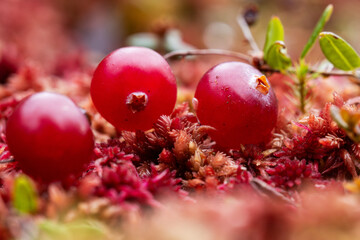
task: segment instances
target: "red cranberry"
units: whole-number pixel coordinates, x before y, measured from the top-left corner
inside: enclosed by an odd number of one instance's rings
[[[119,130],[126,130],[130,131],[137,130],[146,130],[152,127],[153,123],[163,114],[170,114],[175,106],[177,93],[176,80],[167,62],[161,55],[150,49],[139,47],[125,47],[117,50],[106,56],[98,66],[94,74],[91,85],[91,95],[94,105],[102,116]]]
[[[21,168],[25,173],[35,178],[46,182],[50,181],[63,180],[69,175],[80,173],[85,164],[91,160],[94,144],[93,135],[88,120],[76,105],[67,97],[59,94],[43,92],[34,94],[21,102],[14,111],[8,120],[6,128],[6,135],[9,149],[13,156],[18,161]]]
[[[241,144],[256,144],[266,141],[275,125],[277,120],[277,102],[276,97],[265,76],[255,68],[247,64],[236,62],[225,62],[214,67],[204,74],[197,87],[195,95],[197,102],[197,115],[201,123],[212,126],[216,129],[211,135],[218,145],[225,148],[239,148]]]

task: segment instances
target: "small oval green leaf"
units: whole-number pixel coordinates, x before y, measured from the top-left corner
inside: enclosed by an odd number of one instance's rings
[[[341,70],[348,71],[353,70],[360,66],[360,58],[358,54],[350,44],[346,42],[343,38],[333,33],[329,32],[323,32],[319,34],[319,41],[321,49],[326,58],[336,67]]]
[[[76,222],[71,222],[66,224],[67,229],[68,229],[72,236],[77,236],[77,239],[82,240],[91,240],[104,239],[106,235],[107,230],[105,226],[101,222],[94,220],[87,220],[89,221],[83,220],[79,220]]]
[[[71,238],[71,234],[67,228],[64,224],[61,224],[51,220],[44,220],[39,223],[38,228],[39,226],[39,234],[38,239],[42,240],[49,239],[58,240],[63,239],[67,239]]]
[[[329,4],[324,11],[322,15],[316,25],[310,38],[309,39],[302,52],[301,55],[300,59],[304,59],[306,55],[312,47],[316,40],[319,34],[323,29],[325,25],[328,21],[330,18],[333,11],[333,5],[331,4]]]
[[[266,36],[266,38],[264,48],[264,58],[266,62],[268,60],[266,59],[269,48],[277,41],[284,41],[284,31],[283,26],[280,20],[277,16],[273,16],[268,25]]]
[[[74,237],[75,235],[77,240],[86,240],[109,239],[106,237],[108,230],[104,224],[96,220],[78,219],[78,220],[66,223],[49,220],[45,220],[39,223],[39,235],[37,239],[43,240],[48,239],[60,240],[61,239],[75,239]]]
[[[285,44],[281,41],[276,41],[275,43],[271,45],[266,55],[267,63],[271,68],[282,71],[282,70],[286,70],[288,68],[292,65],[292,62],[290,58],[287,53]]]
[[[12,202],[15,209],[22,213],[32,213],[36,211],[37,209],[37,194],[35,186],[31,179],[25,175],[20,175],[15,179],[13,193],[13,200]]]

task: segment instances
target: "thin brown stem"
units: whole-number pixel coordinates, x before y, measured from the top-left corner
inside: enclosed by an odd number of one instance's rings
[[[172,58],[178,57],[183,58],[188,56],[207,55],[213,55],[224,56],[238,59],[253,65],[253,58],[245,54],[233,51],[218,49],[195,49],[193,50],[181,50],[173,51],[164,55],[164,58],[168,60]],[[360,78],[352,73],[348,72],[338,71],[325,72],[312,69],[310,69],[308,73],[311,74],[318,74],[325,77],[333,76],[337,76],[348,77],[352,78],[355,83],[360,84]],[[261,65],[257,67],[260,71],[267,72],[279,72],[281,71],[270,68],[268,65]],[[296,74],[295,69],[291,68],[286,71],[293,74]]]
[[[216,55],[230,57],[239,59],[248,63],[252,63],[252,57],[248,56],[248,55],[233,51],[218,49],[195,49],[193,50],[180,50],[171,52],[164,55],[164,58],[168,60],[172,58],[179,57],[183,58],[188,56],[203,55]]]
[[[313,70],[311,70],[310,73],[316,73],[321,75],[325,77],[333,76],[350,77],[355,78],[360,80],[359,76],[357,76],[352,73],[339,71],[325,72]]]
[[[311,74],[318,74],[324,77],[334,76],[343,77],[347,77],[356,79],[355,82],[359,84],[360,84],[360,77],[353,74],[354,73],[339,71],[333,71],[329,72],[319,71],[312,69],[310,69],[308,73]],[[263,65],[258,69],[264,72],[269,72],[278,73],[281,71],[273,69],[272,69],[266,65]],[[294,69],[290,69],[286,71],[294,74],[296,73]]]
[[[322,75],[324,77],[334,76],[345,77],[349,78],[354,84],[360,85],[360,77],[352,73],[342,72],[318,72],[314,71],[313,73],[316,73]]]
[[[306,79],[305,77],[303,78],[299,78],[299,95],[300,109],[302,113],[305,113],[306,111],[305,106],[306,108],[306,98],[307,92]]]
[[[245,38],[250,45],[253,50],[257,52],[261,52],[261,51],[254,39],[249,27],[249,26],[242,15],[240,13],[237,18],[238,25],[239,25],[242,31]]]

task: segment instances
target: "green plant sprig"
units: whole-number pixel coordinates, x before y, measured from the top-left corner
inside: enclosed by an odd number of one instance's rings
[[[333,75],[332,72],[327,73],[323,73],[318,70],[313,69],[306,63],[305,58],[315,43],[318,38],[319,42],[322,51],[327,60],[340,70],[347,71],[337,75],[349,76],[354,79],[359,79],[355,71],[360,65],[360,57],[351,45],[339,36],[331,32],[322,32],[326,24],[329,20],[333,11],[333,5],[329,4],[323,12],[302,52],[298,61],[297,62],[293,62],[287,53],[284,41],[284,32],[282,24],[278,17],[272,17],[268,26],[264,48],[264,57],[265,63],[273,69],[278,70],[284,74],[289,75],[295,75],[295,80],[296,86],[292,89],[296,90],[294,94],[299,100],[299,108],[302,113],[306,113],[306,106],[309,101],[308,88],[308,82],[320,75],[325,76],[329,76]],[[291,67],[295,65],[295,69]],[[348,73],[348,71],[352,71],[352,73]],[[354,80],[358,83],[360,81]]]
[[[319,76],[327,77],[330,76],[343,76],[348,77],[355,83],[360,85],[360,77],[356,70],[360,65],[360,56],[352,46],[341,37],[331,32],[323,32],[325,25],[329,20],[333,11],[333,5],[329,4],[323,12],[302,52],[298,61],[293,61],[290,57],[287,52],[285,41],[285,32],[282,24],[280,20],[277,16],[273,16],[269,22],[266,34],[266,38],[262,54],[259,54],[259,49],[246,22],[240,15],[237,20],[247,40],[256,54],[252,56],[241,53],[226,50],[212,49],[197,49],[171,52],[163,56],[167,59],[178,57],[184,57],[198,55],[221,55],[235,58],[253,65],[261,71],[268,72],[280,72],[291,77],[295,81],[295,85],[291,88],[295,91],[293,95],[298,99],[299,110],[303,113],[306,113],[307,104],[309,101],[308,86],[308,82]],[[319,69],[315,69],[306,62],[305,58],[315,43],[318,38],[319,42],[322,51],[325,57],[332,65],[341,71],[336,71],[324,72]]]

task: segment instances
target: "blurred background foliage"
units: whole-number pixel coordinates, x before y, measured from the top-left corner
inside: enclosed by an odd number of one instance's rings
[[[259,45],[263,45],[265,38],[265,31],[269,20],[272,15],[278,15],[283,22],[285,29],[285,40],[288,46],[289,54],[295,58],[299,56],[301,50],[311,33],[314,26],[326,5],[330,3],[334,3],[334,14],[326,28],[342,36],[355,46],[360,32],[355,29],[360,17],[357,13],[360,2],[356,0],[337,0],[333,1],[319,0],[232,0],[142,0],[110,0],[106,1],[96,0],[88,0],[68,1],[56,0],[54,5],[63,17],[68,30],[72,31],[86,46],[93,49],[107,52],[126,43],[126,38],[132,34],[142,32],[152,32],[161,34],[162,28],[175,28],[180,30],[185,41],[198,48],[223,48],[246,52],[249,48],[243,41],[243,37],[236,21],[236,16],[250,6],[256,6],[259,11],[258,18],[252,29],[255,38]],[[317,47],[311,56],[315,62],[322,55]]]
[[[119,47],[134,43],[148,46],[152,46],[167,37],[172,41],[170,47],[162,45],[156,49],[162,53],[180,48],[216,48],[233,50],[246,53],[251,47],[245,42],[241,31],[236,22],[237,15],[244,12],[249,7],[258,9],[257,20],[251,29],[261,49],[265,40],[266,29],[268,22],[273,15],[279,16],[285,26],[285,42],[287,46],[289,55],[294,59],[298,58],[313,28],[326,5],[330,3],[334,4],[334,14],[325,29],[340,35],[356,48],[360,50],[360,46],[357,42],[360,31],[356,27],[360,17],[358,13],[360,2],[356,0],[248,0],[109,0],[78,0],[74,1],[54,0],[0,0],[0,50],[9,52],[11,48],[15,48],[19,55],[49,64],[49,60],[60,54],[70,53],[79,48],[93,54],[96,62],[111,51]],[[324,58],[317,43],[308,57],[309,62],[318,62]],[[170,29],[175,30],[168,34]]]

